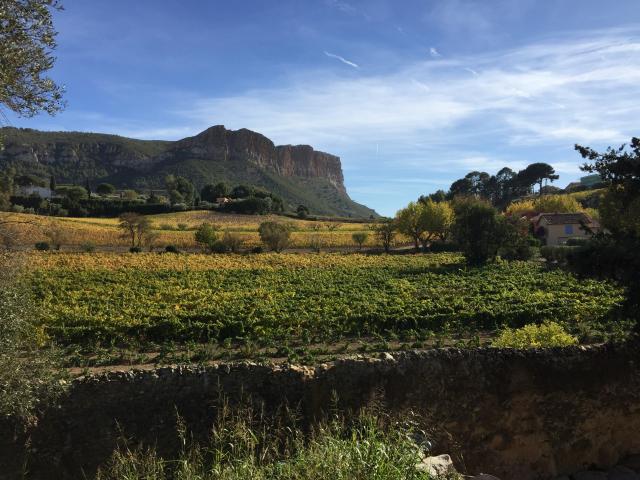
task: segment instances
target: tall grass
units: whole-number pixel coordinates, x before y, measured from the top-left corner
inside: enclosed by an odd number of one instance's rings
[[[115,452],[108,464],[98,472],[96,480],[298,480],[425,480],[434,478],[417,467],[423,451],[412,439],[412,432],[374,414],[362,414],[351,420],[338,415],[304,432],[297,421],[268,419],[245,409],[235,410],[224,407],[206,445],[188,441],[184,426],[179,424],[178,428],[183,447],[177,458],[164,459],[153,449],[123,447]],[[452,475],[447,478],[459,478]]]

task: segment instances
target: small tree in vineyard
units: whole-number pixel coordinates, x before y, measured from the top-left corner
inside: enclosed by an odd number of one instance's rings
[[[218,226],[208,223],[203,223],[196,231],[194,235],[195,241],[205,250],[213,251],[214,250],[219,239],[219,230]]]
[[[368,238],[368,234],[364,232],[357,232],[352,234],[352,239],[358,246],[359,250],[362,250],[363,245],[366,241]]]
[[[151,229],[151,223],[145,216],[131,212],[127,212],[120,215],[119,220],[119,228],[123,231],[122,236],[129,240],[131,248],[140,248],[144,240],[145,236]]]
[[[261,222],[259,229],[259,234],[262,242],[271,250],[280,253],[289,246],[291,229],[289,226],[276,222],[271,221]]]
[[[389,253],[396,235],[396,224],[392,221],[386,221],[374,225],[372,229],[374,232],[375,236],[383,248],[386,253]]]

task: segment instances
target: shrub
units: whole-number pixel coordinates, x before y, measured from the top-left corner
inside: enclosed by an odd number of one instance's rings
[[[264,252],[263,247],[259,246],[258,246],[251,248],[251,253],[258,254],[260,254]]]
[[[137,246],[133,246],[135,247],[130,247],[129,250],[130,253],[138,253],[142,252],[142,248]]]
[[[98,185],[96,190],[99,195],[104,196],[112,194],[116,191],[116,189],[112,184],[106,183],[102,183]]]
[[[569,238],[566,242],[567,247],[568,246],[586,246],[590,239],[586,238]]]
[[[233,253],[238,253],[241,249],[243,244],[243,240],[241,236],[237,234],[229,232],[225,232],[222,239],[222,243],[228,251],[230,251]]]
[[[393,245],[394,240],[396,233],[396,225],[394,221],[384,221],[377,224],[372,228],[377,239],[380,243],[386,253],[388,253]]]
[[[139,194],[135,190],[129,189],[128,190],[124,190],[122,193],[122,198],[126,200],[135,200],[139,198]]]
[[[542,243],[541,243],[540,239],[537,238],[531,235],[528,235],[527,237],[527,241],[530,246],[536,248],[540,248]]]
[[[82,252],[91,253],[95,251],[96,249],[96,245],[92,242],[85,242],[80,245],[80,249]]]
[[[463,250],[468,264],[473,265],[482,265],[495,259],[505,235],[505,220],[497,215],[497,211],[490,205],[479,201],[467,200],[459,203],[456,209],[456,218],[453,228],[454,237]]]
[[[536,252],[534,246],[537,241],[530,234],[530,224],[526,219],[513,217],[500,217],[503,232],[499,252],[501,258],[508,260],[527,260],[532,259]]]
[[[537,251],[537,247],[536,245],[540,241],[530,236],[524,236],[516,233],[514,234],[505,236],[505,240],[499,251],[501,258],[508,260],[529,260],[535,256]]]
[[[43,242],[37,242],[35,245],[36,250],[42,251],[46,251],[50,250],[50,246],[48,242],[47,242],[41,241]]]
[[[165,248],[165,253],[173,253],[177,254],[180,253],[178,248],[176,246],[172,245],[167,245]]]
[[[229,187],[223,181],[215,185],[211,184],[205,185],[201,191],[201,199],[207,202],[215,203],[218,198],[225,197],[229,194]]]
[[[205,222],[199,226],[194,235],[196,242],[201,245],[203,249],[207,249],[210,251],[214,251],[215,246],[219,241],[219,233],[218,235],[219,227],[215,225]]]
[[[51,203],[50,206],[50,215],[60,217],[67,217],[69,214],[69,210],[65,209],[60,205],[55,203]]]
[[[309,213],[309,209],[304,205],[298,205],[296,212],[297,216],[301,219],[305,219],[308,217]]]
[[[182,231],[186,231],[188,228],[188,224],[182,223],[178,223],[177,226],[178,230]]]
[[[449,242],[433,242],[430,247],[431,252],[435,253],[450,252],[459,252],[460,248],[457,244]]]
[[[309,246],[312,250],[313,251],[317,253],[320,253],[322,248],[324,247],[324,242],[323,238],[319,235],[315,234],[310,237],[309,244]]]
[[[540,248],[540,255],[546,259],[547,263],[552,264],[556,264],[560,266],[566,265],[570,254],[574,249],[576,247],[560,246],[544,246]]]
[[[254,193],[254,189],[249,186],[240,184],[234,187],[231,191],[229,195],[231,198],[236,199],[246,198],[250,196]]]
[[[368,237],[368,234],[364,232],[357,232],[352,234],[352,239],[358,246],[359,250],[361,250],[363,245],[366,241]]]
[[[210,251],[213,253],[219,253],[219,254],[223,253],[227,253],[228,249],[224,242],[220,241],[215,241],[210,247]]]
[[[273,200],[269,197],[265,198],[260,198],[252,196],[244,199],[231,202],[225,204],[220,207],[220,211],[251,215],[264,215],[269,213],[273,210],[274,204]]]
[[[499,337],[493,341],[492,346],[498,348],[517,348],[521,349],[528,348],[561,347],[573,345],[577,344],[577,339],[566,332],[562,326],[554,322],[547,321],[540,325],[533,324],[527,325],[519,329],[508,329],[503,330]]]
[[[278,253],[282,251],[288,247],[290,239],[290,232],[291,230],[289,226],[276,222],[268,221],[260,224],[259,229],[259,234],[262,242],[272,250]]]
[[[67,235],[66,231],[56,225],[52,225],[49,229],[44,232],[45,235],[49,240],[51,244],[55,250],[60,250],[62,246],[67,240]]]

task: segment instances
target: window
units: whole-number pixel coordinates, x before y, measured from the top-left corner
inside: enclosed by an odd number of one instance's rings
[[[574,233],[573,226],[574,225],[569,224],[564,226],[564,233],[567,235],[571,235]]]

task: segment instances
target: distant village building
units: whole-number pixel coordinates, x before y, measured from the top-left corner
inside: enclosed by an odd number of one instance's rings
[[[226,197],[218,197],[220,198],[216,198],[216,203],[220,204],[224,204],[229,203],[232,201],[230,198]]]
[[[18,186],[16,189],[16,195],[22,196],[29,197],[27,196],[37,195],[44,199],[51,199],[53,196],[52,190],[47,187],[38,186],[34,185],[28,185],[26,186]]]
[[[536,236],[542,240],[547,245],[553,246],[564,245],[570,239],[588,239],[600,229],[600,224],[585,213],[541,213],[531,219]]]

